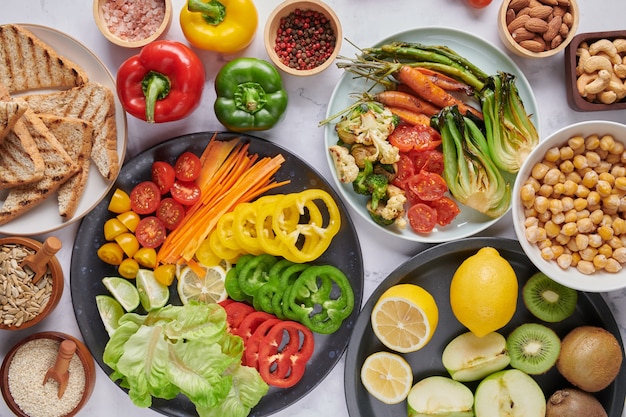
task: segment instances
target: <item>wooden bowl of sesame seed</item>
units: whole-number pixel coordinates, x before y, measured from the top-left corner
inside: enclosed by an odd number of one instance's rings
[[[62,268],[57,258],[53,255],[47,263],[47,269],[43,276],[35,283],[33,279],[34,273],[29,267],[20,265],[25,257],[37,253],[42,247],[42,243],[34,239],[23,237],[6,237],[0,239],[0,274],[7,278],[0,281],[0,330],[22,330],[33,326],[45,319],[57,306],[61,298],[64,287],[64,276]]]
[[[331,7],[318,0],[286,0],[274,9],[266,22],[264,37],[266,51],[274,65],[287,74],[298,76],[310,76],[322,72],[332,64],[340,51],[342,40],[342,29],[339,19]]]
[[[56,416],[73,417],[81,410],[88,401],[94,389],[96,374],[94,361],[87,347],[76,338],[68,334],[52,331],[46,331],[33,334],[21,340],[9,350],[2,363],[0,370],[0,388],[3,397],[9,409],[19,417],[41,417]],[[66,340],[72,340],[77,348],[69,361],[69,378],[61,398],[58,398],[58,383],[51,378],[42,384],[49,368],[55,364],[60,344]]]
[[[128,48],[139,48],[144,46],[160,37],[169,30],[172,18],[172,0],[93,0],[93,15],[98,28],[105,38],[116,45]]]

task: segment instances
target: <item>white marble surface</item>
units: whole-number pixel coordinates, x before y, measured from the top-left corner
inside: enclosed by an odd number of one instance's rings
[[[468,7],[463,0],[396,0],[388,2],[377,0],[327,0],[342,21],[344,37],[360,46],[366,46],[397,32],[418,27],[441,26],[464,30],[483,38],[502,49],[497,33],[496,18],[500,1],[495,0],[488,8],[478,10]],[[290,103],[285,120],[270,131],[257,133],[288,148],[309,162],[330,180],[330,171],[326,164],[322,129],[317,127],[318,121],[324,119],[329,97],[342,72],[333,66],[323,74],[309,79],[284,76],[284,81],[289,93]],[[93,21],[91,0],[22,0],[2,2],[0,23],[31,23],[49,26],[75,37],[96,53],[113,74],[124,59],[135,52],[113,46],[99,33]],[[575,122],[598,119],[626,122],[626,111],[583,113],[571,111],[566,102],[563,52],[552,58],[537,62],[513,57],[530,82],[537,100],[541,134],[545,136],[562,127]],[[129,157],[150,146],[177,135],[199,131],[224,130],[214,117],[212,106],[215,95],[212,85],[216,72],[229,57],[203,52],[201,56],[207,68],[207,82],[201,106],[192,116],[182,121],[150,126],[129,117],[128,131],[129,136],[128,153]],[[353,212],[363,252],[365,271],[364,302],[384,278],[401,263],[424,248],[423,244],[411,243],[374,233],[373,228]],[[59,306],[50,318],[34,328],[16,332],[0,331],[0,360],[21,337],[46,329],[63,331],[81,338],[74,316],[69,291],[69,269],[72,247],[77,225],[72,225],[57,233],[65,245],[58,255],[66,275],[66,290]],[[343,358],[327,378],[305,397],[275,416],[319,416],[323,413],[337,417],[348,415],[343,388]],[[98,368],[94,395],[79,416],[102,417],[115,416],[155,417],[160,414],[154,411],[135,407],[124,393]],[[626,4],[623,0],[579,0],[581,15],[579,32],[623,29]],[[280,0],[256,0],[260,23],[254,43],[240,55],[266,58],[262,36],[265,20]],[[605,295],[624,334],[626,334],[626,309],[623,305],[626,291],[617,291]],[[510,214],[481,234],[487,236],[514,237]],[[165,38],[184,41],[178,22],[178,12],[184,4],[184,0],[174,0],[175,12],[171,28]],[[352,56],[356,51],[345,41],[341,54]],[[0,401],[0,417],[12,415],[4,403]]]

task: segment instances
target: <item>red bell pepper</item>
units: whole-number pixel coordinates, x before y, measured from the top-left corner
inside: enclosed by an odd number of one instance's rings
[[[179,42],[166,40],[152,42],[141,49],[138,54],[127,59],[120,67],[117,74],[117,92],[122,105],[127,112],[133,116],[151,123],[156,122],[166,122],[179,120],[187,116],[199,105],[205,82],[205,70],[202,61],[189,47]]]

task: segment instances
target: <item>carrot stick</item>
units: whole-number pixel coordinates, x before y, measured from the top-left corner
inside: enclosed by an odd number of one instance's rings
[[[421,113],[428,116],[432,116],[438,113],[440,109],[428,102],[412,94],[405,91],[393,90],[387,90],[376,93],[372,98],[377,101],[386,106],[391,107],[405,109],[417,113]]]
[[[459,100],[443,89],[432,82],[416,68],[406,65],[402,65],[397,73],[398,80],[410,87],[417,95],[439,107],[445,107],[457,105],[462,114],[469,112],[482,119],[482,112],[481,112]]]
[[[435,70],[421,67],[416,67],[421,73],[428,77],[430,81],[447,91],[462,92],[466,94],[471,96],[474,92],[474,88],[467,84],[449,76]]]
[[[413,125],[423,125],[430,126],[430,117],[422,113],[416,112],[402,108],[396,107],[386,106],[393,114],[397,116],[406,123]]]

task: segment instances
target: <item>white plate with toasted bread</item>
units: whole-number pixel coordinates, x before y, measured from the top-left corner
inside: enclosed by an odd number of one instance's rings
[[[9,87],[10,100],[24,100],[28,105],[29,109],[23,118],[34,141],[40,151],[50,138],[58,136],[58,144],[67,152],[60,162],[56,156],[46,158],[46,152],[39,152],[45,163],[47,183],[36,180],[22,184],[10,183],[11,175],[2,174],[13,169],[6,150],[0,154],[0,233],[9,235],[35,235],[51,232],[79,220],[93,209],[106,195],[114,183],[124,160],[127,143],[127,122],[125,113],[116,93],[115,79],[99,58],[77,40],[53,28],[30,24],[0,25],[0,55],[10,56],[0,66],[0,82]],[[69,132],[70,122],[84,122],[79,138],[91,138],[91,147],[70,150]],[[75,164],[65,178],[73,178],[74,183],[67,181],[65,187],[57,185],[49,178],[57,173],[50,168],[54,162],[63,166],[63,161]],[[20,49],[21,54],[11,63],[11,42],[20,42],[31,35],[44,44],[28,40],[32,51]],[[42,63],[36,60],[49,58],[53,65],[62,60],[59,70],[63,75],[41,76]],[[44,199],[24,210],[20,207],[51,184],[54,191],[48,192]],[[42,84],[33,83],[28,71],[37,70]],[[43,121],[44,140],[37,143],[39,121]],[[84,165],[80,163],[77,152],[83,152],[86,156]],[[37,122],[29,125],[27,116],[30,111]],[[86,177],[80,183],[77,178],[80,172]],[[6,141],[2,139],[0,146],[7,146]],[[68,125],[57,126],[54,122]],[[29,56],[35,61],[31,65]],[[68,83],[67,78],[75,77]],[[15,139],[15,143],[25,143]],[[14,214],[15,209],[21,213]]]

